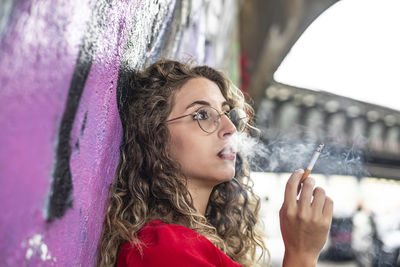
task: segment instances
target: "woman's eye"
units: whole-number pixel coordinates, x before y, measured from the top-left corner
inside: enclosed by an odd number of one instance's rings
[[[194,119],[201,120],[207,120],[209,117],[209,115],[207,111],[205,110],[200,110],[198,111],[197,111],[196,115],[195,113]]]

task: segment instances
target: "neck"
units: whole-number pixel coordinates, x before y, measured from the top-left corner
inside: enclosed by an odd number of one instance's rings
[[[197,183],[194,180],[188,179],[188,182],[187,186],[193,200],[193,203],[195,208],[198,212],[204,216],[211,192],[212,192],[213,187]]]

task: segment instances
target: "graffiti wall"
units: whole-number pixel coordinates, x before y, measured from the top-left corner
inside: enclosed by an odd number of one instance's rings
[[[0,3],[0,201],[1,208],[0,225],[0,266],[94,266],[95,253],[104,215],[104,202],[119,159],[119,146],[122,132],[118,111],[118,102],[124,97],[118,94],[118,89],[126,79],[126,70],[138,69],[162,57],[184,60],[190,57],[200,64],[207,64],[237,75],[237,58],[236,21],[238,5],[237,1],[175,0],[73,0],[46,1],[42,0],[5,0]]]

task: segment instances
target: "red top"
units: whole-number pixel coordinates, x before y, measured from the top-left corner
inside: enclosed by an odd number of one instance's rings
[[[228,267],[238,267],[242,266],[232,260],[205,237],[190,229],[180,225],[166,224],[158,220],[153,220],[145,225],[139,232],[138,237],[143,243],[142,248],[144,253],[142,257],[136,247],[132,247],[129,242],[124,243],[119,250],[117,261],[117,267],[144,267],[155,266],[172,267],[182,266],[205,267],[209,266]]]

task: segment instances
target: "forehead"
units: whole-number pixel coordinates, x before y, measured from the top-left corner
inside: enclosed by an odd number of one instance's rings
[[[202,100],[209,102],[212,106],[217,107],[221,107],[222,103],[226,101],[226,100],[222,94],[220,89],[217,84],[210,80],[205,78],[193,78],[188,81],[179,89],[175,95],[175,105],[173,106],[180,107],[180,106],[185,107],[195,101]]]

